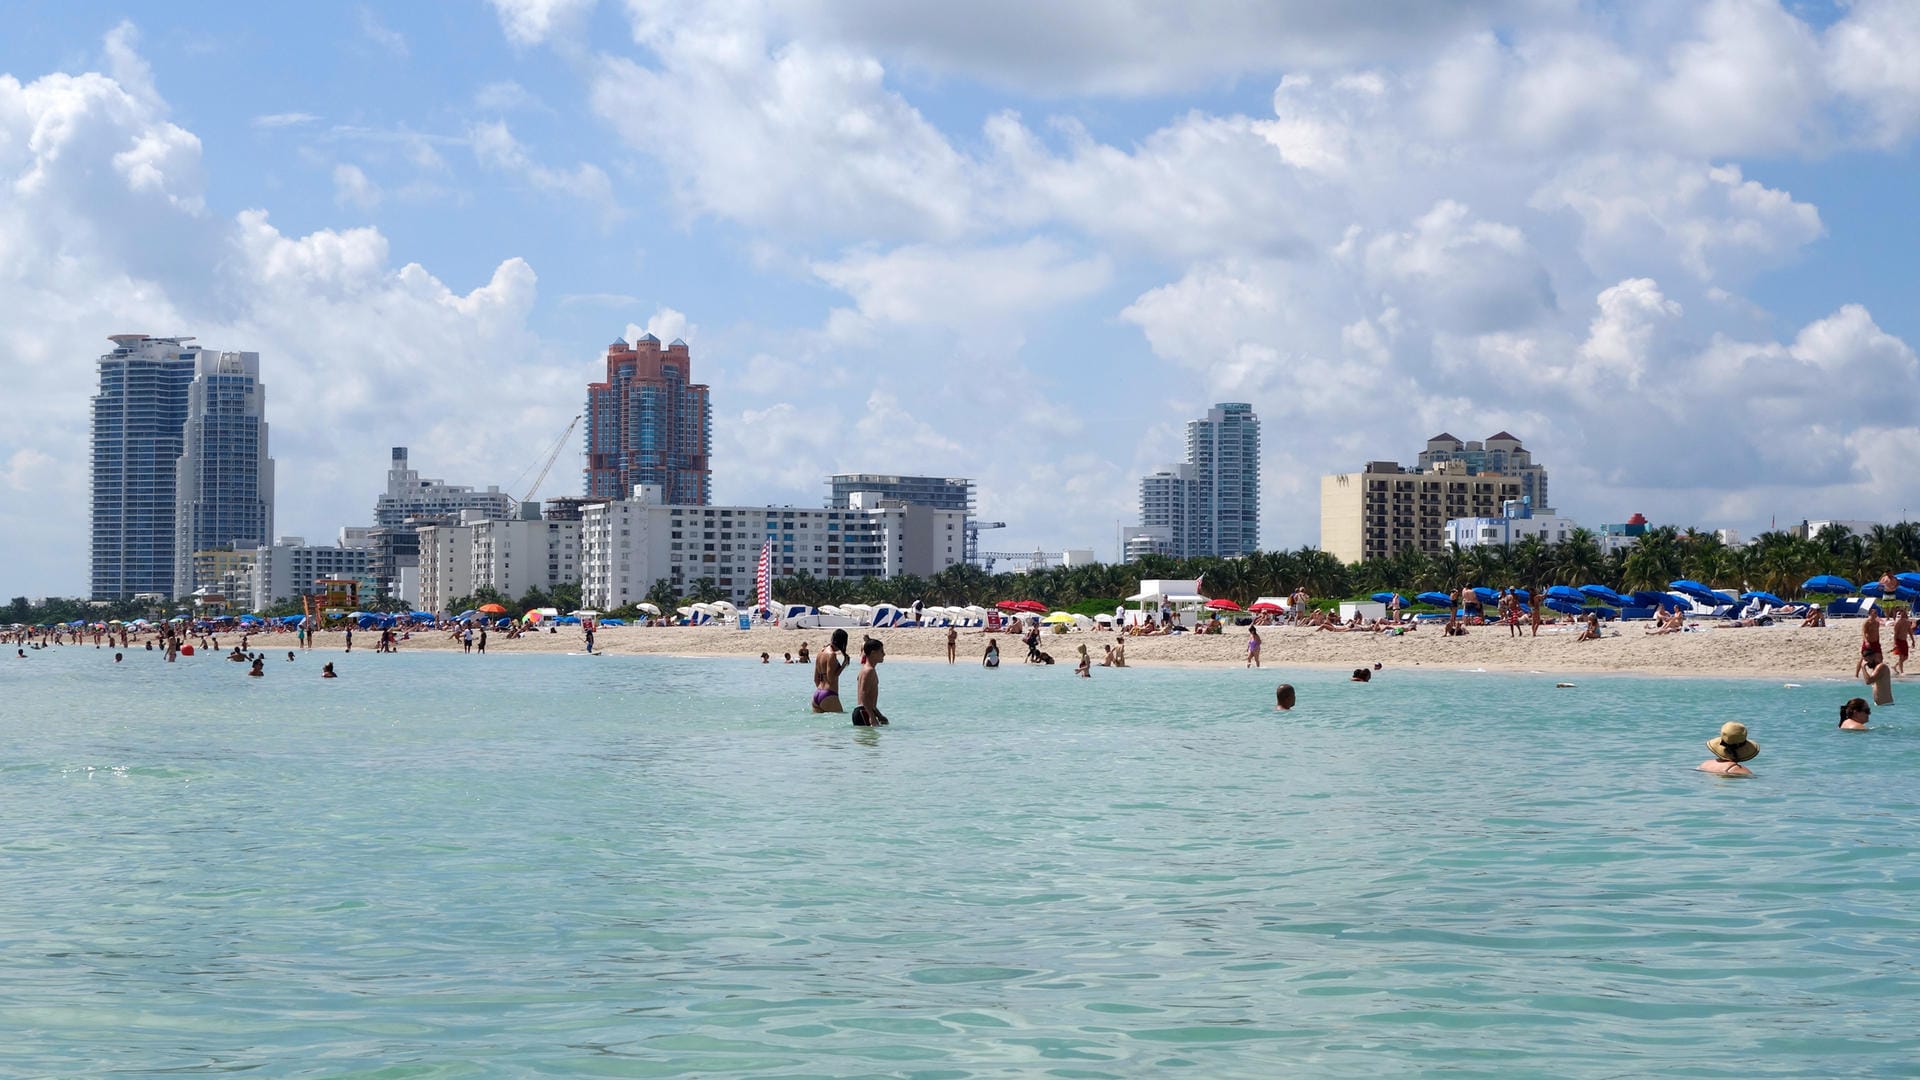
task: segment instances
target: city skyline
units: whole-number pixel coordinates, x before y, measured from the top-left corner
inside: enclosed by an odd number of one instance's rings
[[[221,11],[184,5],[121,22],[81,6],[22,0],[0,50],[0,234],[12,271],[0,284],[0,372],[10,389],[0,446],[0,529],[17,593],[86,593],[90,462],[70,449],[94,391],[81,371],[103,335],[134,327],[242,345],[272,359],[278,532],[319,537],[364,515],[363,490],[386,448],[403,442],[469,480],[510,485],[577,413],[611,335],[688,341],[713,392],[712,502],[744,505],[800,501],[828,474],[874,469],[977,479],[980,517],[1009,522],[992,544],[1010,550],[1098,545],[1137,513],[1137,478],[1183,451],[1181,420],[1218,401],[1248,401],[1267,422],[1260,510],[1268,549],[1314,543],[1317,478],[1399,450],[1405,432],[1516,430],[1554,470],[1554,509],[1582,521],[1629,514],[1760,532],[1774,518],[1902,519],[1920,502],[1920,478],[1907,469],[1920,390],[1911,185],[1920,102],[1898,44],[1920,35],[1915,6],[1721,0],[1598,11],[1561,3],[1425,5],[1392,23],[1316,5],[1202,5],[1187,19],[1075,2],[964,19],[937,5],[783,9],[512,0],[462,6]],[[541,494],[571,493],[574,456],[558,463]]]

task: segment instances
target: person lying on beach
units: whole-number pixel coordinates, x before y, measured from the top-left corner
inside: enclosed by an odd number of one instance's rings
[[[1838,728],[1842,730],[1867,730],[1872,707],[1863,699],[1856,697],[1840,705]]]
[[[1728,777],[1753,777],[1753,773],[1745,767],[1744,763],[1758,756],[1760,747],[1747,738],[1747,729],[1743,724],[1730,721],[1723,725],[1719,735],[1707,741],[1706,745],[1715,758],[1699,765],[1696,770]]]

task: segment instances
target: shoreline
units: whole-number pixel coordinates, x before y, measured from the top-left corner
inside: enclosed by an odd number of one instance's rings
[[[1683,634],[1650,635],[1631,623],[1596,641],[1577,642],[1571,629],[1513,638],[1496,626],[1476,627],[1465,637],[1447,638],[1434,627],[1395,637],[1364,633],[1345,634],[1288,627],[1262,627],[1262,666],[1280,669],[1345,670],[1381,663],[1388,669],[1556,675],[1614,674],[1683,678],[1794,679],[1827,678],[1850,682],[1860,638],[1855,624],[1841,623],[1828,627],[1711,627]],[[777,665],[804,640],[815,653],[832,631],[701,627],[610,627],[598,631],[595,652],[612,656],[658,655],[694,659],[754,658],[766,651]],[[1128,667],[1226,668],[1244,666],[1247,633],[1240,627],[1222,634],[1127,638]],[[867,634],[887,642],[889,660],[945,662],[945,629],[887,629],[848,628],[855,644]],[[581,653],[585,643],[577,627],[554,633],[529,633],[514,641],[490,634],[487,652],[497,655]],[[1086,644],[1097,668],[1111,633],[1046,634],[1040,646],[1070,671],[1077,659],[1076,645]],[[1017,636],[970,630],[960,633],[957,663],[978,665],[987,637],[1000,641],[1005,666],[1021,665],[1024,649]],[[460,642],[435,630],[401,641],[400,651],[461,652]],[[294,647],[291,634],[254,636],[248,648],[272,652]],[[342,633],[322,632],[311,652],[344,653]],[[371,654],[378,635],[358,631],[354,645]],[[239,643],[237,638],[222,638],[223,648]]]

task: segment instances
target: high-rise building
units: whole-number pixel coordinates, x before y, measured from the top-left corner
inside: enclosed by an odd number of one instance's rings
[[[1141,479],[1140,525],[1127,532],[1122,555],[1130,560],[1150,551],[1185,558],[1204,556],[1237,556],[1259,551],[1260,483],[1260,422],[1249,403],[1221,403],[1187,425],[1187,460],[1184,464],[1168,465]]]
[[[871,506],[882,500],[959,512],[966,516],[964,559],[972,563],[978,557],[979,537],[975,512],[975,489],[973,479],[963,478],[862,473],[858,474],[836,474],[828,478],[830,493],[827,505],[828,509],[846,509],[863,500],[865,505]]]
[[[1443,461],[1465,461],[1469,475],[1489,473],[1514,477],[1520,482],[1520,492],[1534,515],[1551,516],[1553,512],[1548,497],[1548,478],[1544,467],[1534,463],[1530,453],[1514,435],[1501,431],[1481,442],[1460,440],[1446,432],[1430,438],[1417,460],[1417,471],[1427,472]]]
[[[966,513],[886,500],[870,503],[862,496],[853,497],[848,509],[798,509],[791,507],[721,507],[665,504],[657,485],[641,485],[632,498],[587,506],[580,533],[583,601],[591,608],[610,609],[642,600],[658,580],[665,580],[677,595],[685,595],[696,580],[708,578],[736,604],[745,607],[754,602],[758,559],[766,543],[771,542],[773,575],[784,578],[803,572],[822,578],[890,577],[906,574],[928,577],[963,561]]]
[[[274,479],[258,353],[197,350],[195,356],[175,482],[174,593],[184,597],[205,583],[195,573],[195,554],[223,549],[250,553],[272,539]]]
[[[473,511],[464,512],[458,525],[426,525],[419,530],[419,605],[429,611],[452,614],[451,602],[486,587],[512,599],[535,589],[545,590],[582,581],[579,558],[580,521],[542,518],[537,504],[528,503],[518,518],[495,520]]]
[[[1410,548],[1432,556],[1447,550],[1446,522],[1452,519],[1498,518],[1506,501],[1521,499],[1519,479],[1497,474],[1471,474],[1465,461],[1441,461],[1424,472],[1384,461],[1368,463],[1361,472],[1323,476],[1321,498],[1321,549],[1350,564],[1385,557]]]
[[[657,338],[648,333],[630,345],[622,339],[607,348],[605,381],[588,384],[586,443],[587,457],[585,495],[598,499],[629,499],[637,485],[648,484],[661,486],[669,503],[703,506],[711,502],[711,417],[707,385],[691,383],[689,346],[678,338],[663,348]]]
[[[431,524],[449,525],[458,523],[462,511],[477,511],[486,517],[503,519],[513,516],[516,501],[493,485],[483,490],[422,477],[409,466],[407,447],[393,447],[386,492],[376,500],[374,526],[367,532],[370,571],[377,591],[412,602],[418,599],[410,585],[416,585],[419,564],[418,527]]]
[[[182,448],[189,394],[199,350],[190,337],[156,338],[141,334],[113,334],[114,349],[99,358],[99,390],[92,402],[91,572],[89,596],[102,601],[150,594],[170,599],[175,596],[175,531],[176,471]]]

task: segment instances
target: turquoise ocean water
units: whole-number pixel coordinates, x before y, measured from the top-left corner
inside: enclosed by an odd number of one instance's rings
[[[892,728],[873,732],[805,713],[806,671],[735,660],[330,653],[345,677],[322,683],[317,653],[248,680],[242,665],[61,649],[12,658],[0,664],[0,1076],[242,1072],[266,1076],[910,1076],[914,1077],[1879,1076],[1920,1075],[1920,858],[1920,720],[1889,707],[1864,736],[1832,730],[1847,684],[1574,677],[1578,689],[1553,691],[1554,677],[1391,670],[1364,687],[1331,672],[1212,670],[1067,671],[893,663],[882,669]],[[1745,720],[1764,749],[1751,782],[1696,774],[1705,741],[1728,718]],[[1297,712],[1274,714],[1271,689],[1283,676],[1301,687]]]

